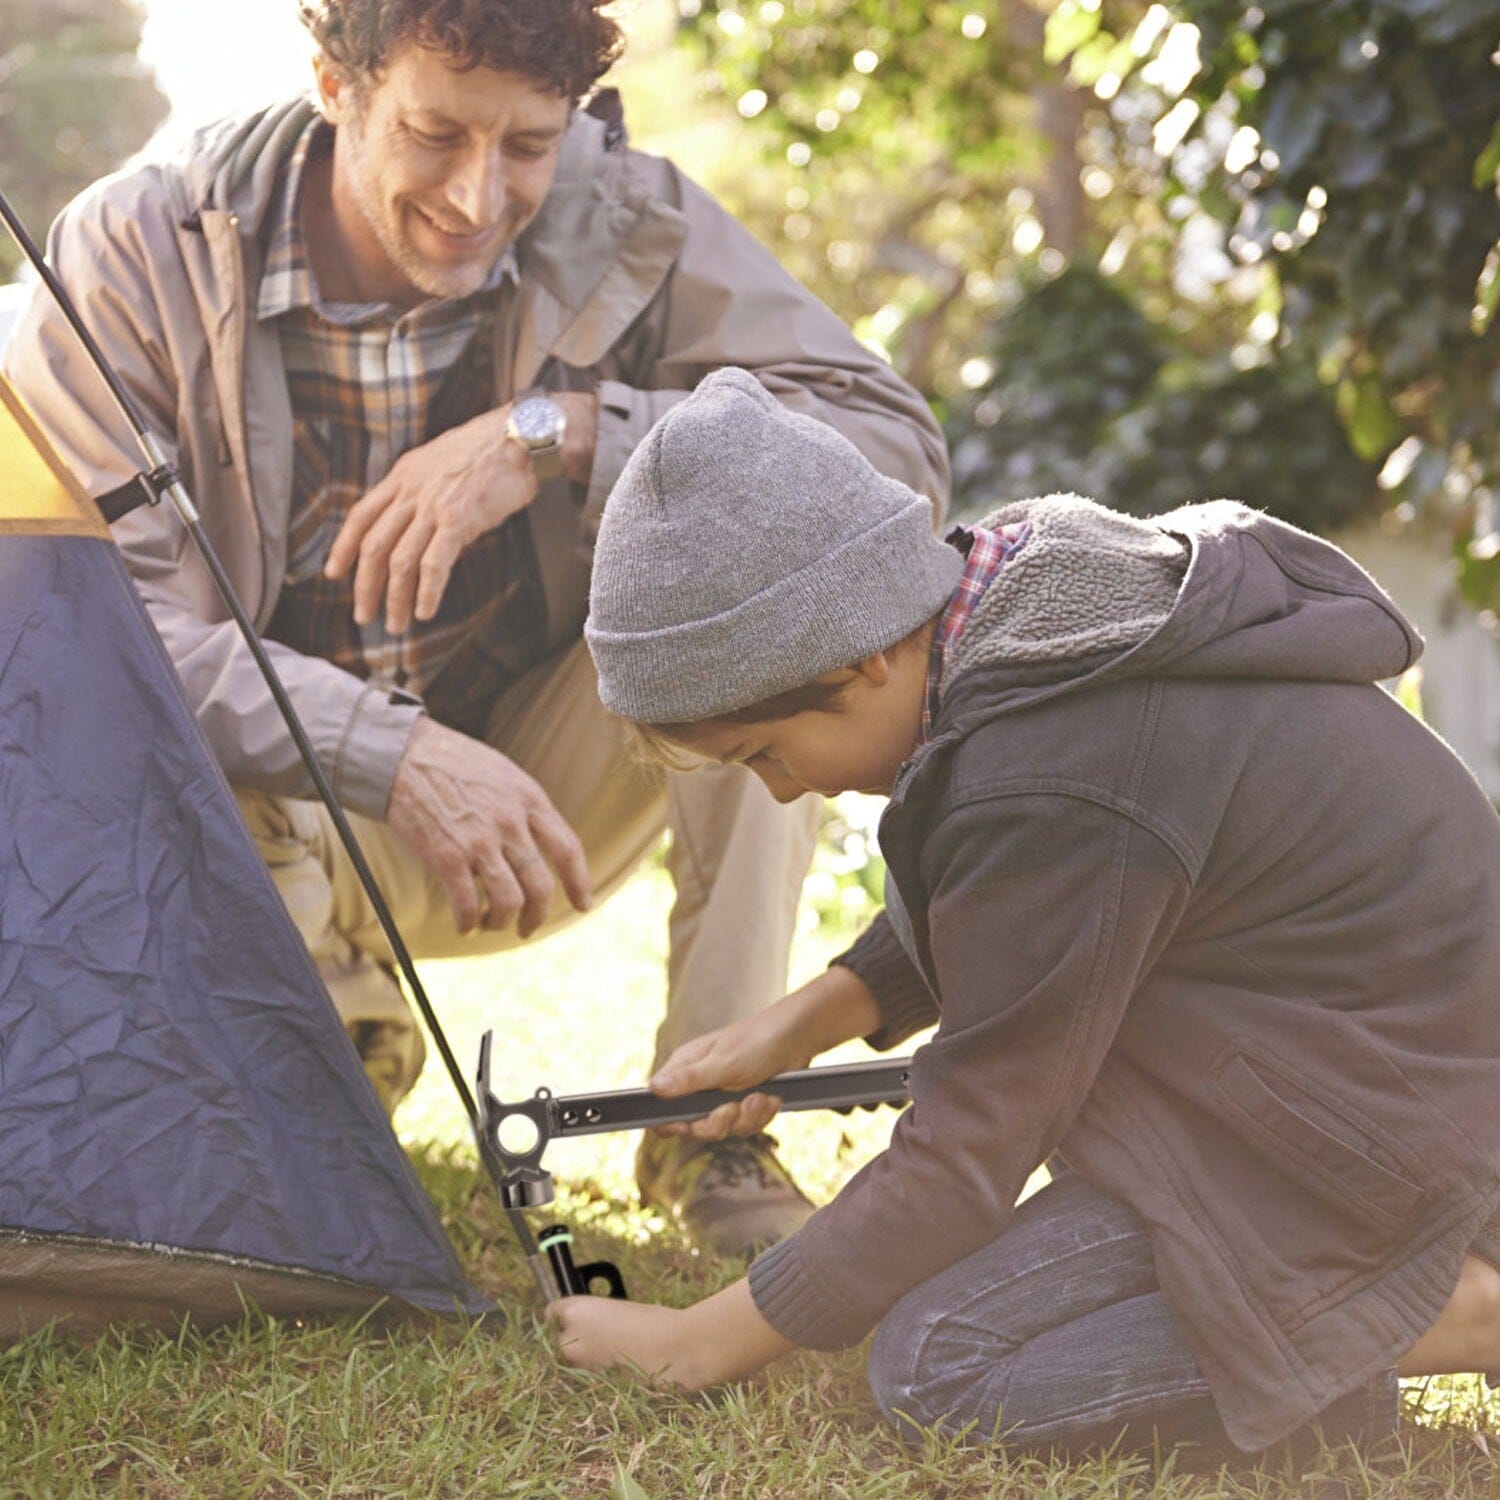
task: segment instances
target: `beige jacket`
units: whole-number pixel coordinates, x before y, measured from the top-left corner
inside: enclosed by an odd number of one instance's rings
[[[497,358],[497,404],[529,385],[598,389],[600,420],[592,482],[581,513],[565,483],[547,487],[529,513],[543,570],[551,642],[576,638],[585,613],[591,536],[614,478],[652,423],[711,370],[730,363],[749,367],[787,405],[830,422],[882,469],[945,504],[948,471],[941,437],[922,399],[778,266],[772,256],[668,162],[609,143],[600,121],[580,111],[571,124],[550,196],[517,245],[522,307]],[[101,181],[62,213],[50,236],[50,258],[93,332],[180,468],[233,583],[260,628],[272,617],[283,575],[292,483],[291,414],[277,331],[253,316],[264,257],[260,237],[280,168],[311,117],[311,105],[297,101],[203,131],[180,162],[148,165]],[[312,789],[268,692],[176,517],[167,506],[137,511],[115,527],[116,538],[216,755],[230,780],[281,794],[308,795]],[[6,346],[4,368],[91,494],[127,481],[141,466],[133,440],[59,312],[39,291]],[[341,802],[378,817],[421,704],[374,688],[327,662],[269,646]]]

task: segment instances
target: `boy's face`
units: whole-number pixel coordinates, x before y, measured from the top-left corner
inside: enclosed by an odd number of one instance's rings
[[[894,656],[880,652],[851,668],[828,674],[818,681],[841,684],[843,689],[832,708],[803,711],[785,718],[751,723],[711,720],[674,733],[674,739],[690,752],[712,762],[743,764],[761,778],[777,802],[788,803],[809,792],[831,795],[850,790],[890,796],[900,766],[912,754],[920,734],[922,697],[925,687],[925,659],[922,653],[910,651]]]

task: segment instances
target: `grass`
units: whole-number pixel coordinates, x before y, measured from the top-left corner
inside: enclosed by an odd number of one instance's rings
[[[379,1335],[353,1322],[307,1326],[255,1316],[230,1329],[162,1335],[122,1332],[83,1346],[46,1332],[0,1352],[0,1497],[522,1497],[526,1500],[895,1500],[899,1497],[1038,1497],[1065,1500],[1124,1495],[1172,1500],[1284,1496],[1500,1498],[1500,1471],[1482,1434],[1498,1415],[1476,1381],[1433,1381],[1407,1392],[1413,1423],[1405,1448],[1378,1463],[1348,1452],[1324,1452],[1305,1472],[1191,1470],[1181,1455],[1072,1463],[1013,1458],[939,1441],[908,1449],[879,1423],[863,1385],[860,1354],[796,1357],[756,1380],[698,1398],[650,1393],[622,1379],[583,1376],[558,1365],[534,1311],[529,1281],[473,1168],[466,1127],[440,1070],[431,1066],[396,1122],[474,1280],[513,1312],[498,1332],[444,1327]],[[633,1085],[644,1074],[661,997],[659,933],[669,898],[664,875],[648,869],[589,922],[511,959],[425,965],[425,976],[467,1067],[486,1026],[497,1031],[500,1093],[512,1099],[545,1084],[558,1092]],[[686,1304],[736,1277],[741,1266],[700,1258],[670,1228],[629,1203],[631,1142],[608,1136],[554,1145],[548,1159],[562,1186],[557,1208],[578,1230],[580,1259],[616,1258],[637,1295]],[[893,1117],[886,1111],[848,1117],[804,1115],[780,1122],[784,1151],[815,1194],[826,1194],[880,1146]],[[811,973],[841,944],[809,923],[797,945],[796,972]]]

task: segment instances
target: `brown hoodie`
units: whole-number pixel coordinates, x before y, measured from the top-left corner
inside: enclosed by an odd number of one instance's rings
[[[758,1308],[788,1338],[818,1348],[854,1343],[908,1290],[1000,1234],[1029,1173],[1055,1150],[1090,1181],[1130,1203],[1151,1226],[1161,1286],[1186,1328],[1232,1439],[1249,1450],[1274,1441],[1402,1355],[1432,1322],[1454,1287],[1465,1252],[1500,1193],[1500,825],[1475,781],[1438,739],[1374,684],[1411,664],[1421,643],[1383,592],[1335,547],[1226,501],[1135,522],[1068,496],[1010,506],[996,521],[1032,520],[1033,538],[983,599],[953,655],[935,735],[904,767],[880,830],[889,873],[887,913],[842,960],[875,990],[887,1025],[871,1041],[886,1046],[938,1020],[911,1073],[912,1104],[884,1152],[800,1232],[756,1261],[750,1279]]]

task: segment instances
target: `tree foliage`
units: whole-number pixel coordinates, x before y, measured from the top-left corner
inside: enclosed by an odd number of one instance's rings
[[[1054,278],[1034,278],[1012,307],[988,326],[981,348],[991,371],[973,393],[952,403],[949,417],[956,508],[970,513],[994,503],[1052,490],[1097,494],[1094,464],[1111,421],[1142,404],[1169,356],[1167,341],[1120,288],[1090,268],[1074,266]]]
[[[0,13],[0,184],[37,238],[68,199],[138,149],[166,116],[167,102],[136,56],[143,20],[133,0],[4,0]],[[0,279],[15,272],[20,256],[6,236],[0,236]]]
[[[1310,530],[1330,531],[1364,513],[1374,488],[1375,468],[1352,451],[1331,395],[1308,364],[1293,357],[1240,369],[1229,358],[1201,356],[1168,329],[1150,323],[1118,283],[1076,265],[1030,289],[987,335],[994,374],[977,392],[952,404],[949,417],[957,511],[970,515],[999,502],[1054,490],[1074,490],[1136,514],[1154,514],[1210,496],[1240,497]]]
[[[1174,0],[973,0],[965,7],[919,7],[864,0],[685,0],[684,27],[759,136],[789,199],[750,210],[773,243],[793,237],[797,268],[921,383],[947,419],[966,508],[1027,490],[1066,485],[1141,511],[1208,494],[1233,494],[1323,529],[1382,505],[1448,507],[1471,567],[1500,554],[1489,512],[1500,434],[1496,339],[1500,78],[1491,55],[1500,36],[1500,0]],[[1055,199],[1070,173],[1087,213],[1081,230],[1060,231]],[[837,108],[862,49],[878,57],[851,112]]]
[[[714,186],[801,277],[871,341],[890,351],[924,388],[936,385],[988,310],[992,288],[987,280],[1026,204],[1015,187],[1039,166],[1042,148],[1029,121],[1028,80],[1036,65],[1035,45],[1021,46],[1001,17],[985,17],[976,6],[923,0],[681,0],[680,40],[703,57],[705,92],[736,109],[776,170],[764,195],[750,197],[743,182],[719,181]]]
[[[1169,194],[1222,222],[1233,262],[1263,268],[1280,315],[1276,346],[1314,367],[1336,393],[1340,418],[1358,455],[1381,466],[1390,499],[1411,509],[1442,510],[1469,562],[1494,552],[1493,489],[1500,476],[1500,351],[1493,329],[1500,208],[1496,190],[1500,159],[1500,4],[1495,0],[1263,0],[1253,7],[1234,0],[1177,0],[1174,12],[1198,29],[1201,65],[1178,100],[1161,99],[1166,116],[1192,122],[1167,154]],[[1055,19],[1089,13],[1102,34],[1132,26],[1131,6],[1111,13],[1068,0]]]

